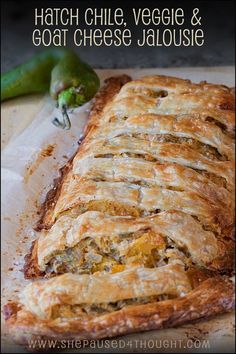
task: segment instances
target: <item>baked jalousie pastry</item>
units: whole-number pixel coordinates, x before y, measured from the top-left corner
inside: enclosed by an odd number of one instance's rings
[[[146,77],[132,82],[127,75],[108,79],[95,99],[81,145],[76,153],[61,171],[61,177],[56,180],[43,205],[41,218],[36,227],[39,234],[26,258],[24,270],[26,278],[35,279],[22,292],[18,302],[9,302],[5,307],[5,314],[8,327],[15,339],[23,344],[27,339],[37,337],[90,339],[109,337],[139,331],[169,327],[232,310],[234,306],[234,289],[230,277],[233,268],[234,216],[234,91],[224,86],[205,83],[194,84],[187,80],[161,76]],[[34,278],[51,278],[38,280]]]

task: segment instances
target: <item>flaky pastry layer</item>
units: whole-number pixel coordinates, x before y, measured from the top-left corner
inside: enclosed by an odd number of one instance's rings
[[[65,166],[42,207],[42,214],[36,228],[40,233],[27,256],[24,270],[26,278],[51,277],[29,284],[23,291],[18,302],[12,302],[4,306],[7,324],[15,339],[24,344],[30,338],[40,337],[67,338],[104,338],[139,331],[169,327],[229,311],[234,307],[233,285],[228,277],[219,274],[230,274],[233,266],[234,210],[234,97],[232,89],[222,85],[214,85],[203,82],[195,84],[187,80],[162,76],[154,76],[132,81],[127,75],[109,79],[97,95],[79,149]]]

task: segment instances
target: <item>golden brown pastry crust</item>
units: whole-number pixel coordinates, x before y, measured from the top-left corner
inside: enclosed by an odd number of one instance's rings
[[[234,181],[233,167],[234,163],[234,145],[231,135],[233,131],[233,98],[231,90],[223,86],[204,83],[193,84],[187,80],[158,76],[129,82],[130,78],[126,76],[108,80],[105,86],[97,96],[85,132],[83,141],[77,152],[62,171],[62,178],[53,190],[54,197],[50,198],[50,192],[43,207],[43,215],[36,229],[49,229],[60,215],[72,209],[78,210],[99,210],[107,212],[107,208],[101,209],[107,202],[110,213],[137,216],[160,209],[165,210],[177,209],[198,218],[203,226],[217,234],[218,242],[218,255],[207,263],[218,269],[230,270],[232,266],[232,241],[227,239],[233,237],[233,204],[232,193]],[[31,254],[26,257],[25,276],[30,278],[41,274],[37,263],[37,255],[33,249]],[[178,100],[188,98],[188,104],[181,106],[181,115],[170,115],[167,108],[180,110]],[[142,114],[143,110],[155,109],[157,105],[158,114],[148,113]],[[125,119],[119,119],[121,108],[127,111]],[[149,100],[149,103],[136,107],[143,99]],[[169,94],[163,98],[157,94],[163,91]],[[211,118],[203,112],[213,109]],[[138,182],[142,184],[134,190],[132,183]],[[195,111],[198,106],[202,108],[202,113]],[[226,112],[230,114],[231,120],[224,116]],[[159,114],[161,110],[169,113],[164,115]],[[138,154],[133,158],[127,154]],[[112,155],[112,158],[103,158],[107,155]],[[127,84],[120,90],[124,82]],[[157,135],[162,138],[156,140]],[[227,123],[224,127],[222,121]]]
[[[192,289],[190,281],[183,264],[173,263],[158,268],[130,267],[124,271],[111,274],[107,272],[98,272],[94,274],[76,274],[68,273],[52,278],[46,282],[39,281],[30,283],[21,293],[20,298],[21,303],[29,310],[37,316],[43,318],[53,318],[53,310],[58,306],[73,306],[86,304],[87,305],[94,305],[114,303],[125,300],[136,298],[143,298],[152,296],[167,295],[173,297],[177,297],[185,295]]]
[[[128,306],[118,311],[92,318],[79,319],[73,318],[65,320],[63,319],[42,319],[34,315],[21,305],[13,302],[9,303],[5,306],[5,316],[7,320],[7,324],[13,338],[18,342],[27,346],[30,339],[34,339],[45,338],[45,334],[49,338],[55,338],[59,340],[72,338],[77,339],[96,339],[117,336],[134,332],[158,329],[176,326],[196,320],[205,319],[213,315],[231,311],[234,307],[234,288],[231,282],[227,278],[221,277],[216,277],[205,280],[197,287],[185,296],[180,298],[142,305],[136,306]]]
[[[86,233],[95,239],[100,232],[103,238],[106,229],[108,233],[115,234],[117,230],[137,227],[141,223],[147,228],[155,231],[160,238],[171,240],[176,247],[187,253],[193,262],[186,274],[189,280],[188,294],[173,299],[156,301],[143,305],[126,306],[122,309],[101,315],[65,318],[61,315],[44,317],[35,311],[36,305],[29,307],[29,301],[6,304],[5,311],[8,327],[17,341],[24,343],[30,338],[40,337],[69,338],[104,338],[139,331],[169,327],[231,310],[234,306],[234,296],[233,285],[227,277],[214,275],[221,272],[231,273],[233,260],[233,169],[234,99],[232,90],[224,86],[204,83],[194,84],[188,80],[159,76],[148,77],[133,81],[125,75],[107,81],[105,88],[97,95],[81,145],[76,153],[61,171],[61,177],[56,181],[53,189],[48,195],[42,209],[42,214],[36,230],[45,230],[34,244],[26,260],[25,276],[29,278],[44,276],[48,259],[60,248],[64,250],[74,247]],[[44,282],[42,288],[32,285],[36,290],[30,298],[34,303],[46,288],[50,299],[57,299],[59,307],[67,304],[69,297],[55,295],[56,285],[48,286],[68,277],[68,275],[56,277]],[[86,219],[80,230],[74,222],[90,215],[94,216],[95,224]],[[60,224],[64,219],[76,229],[74,233]],[[182,260],[174,259],[173,267],[183,267]],[[53,233],[57,226],[62,232],[61,237],[56,238],[57,232]],[[83,280],[80,275],[72,275],[73,279]],[[49,300],[41,300],[41,305],[47,306]],[[101,219],[101,229],[95,223]],[[97,277],[91,274],[92,284]],[[173,266],[169,264],[156,269]],[[123,278],[121,271],[117,276]]]
[[[85,165],[86,160],[111,155],[115,158],[119,156],[134,154],[139,156],[143,159],[154,159],[160,164],[170,163],[188,167],[188,170],[195,171],[202,174],[207,172],[213,182],[218,178],[232,194],[234,180],[234,146],[232,136],[234,129],[234,98],[230,89],[224,86],[204,83],[194,84],[187,80],[158,76],[154,76],[128,82],[117,94],[123,83],[128,81],[127,76],[111,80],[99,96],[97,103],[91,113],[83,142],[73,160],[73,166],[63,180],[63,184],[53,201],[51,209],[47,204],[37,229],[50,228],[61,213],[83,203],[74,192],[80,185],[82,189],[79,193],[86,194],[88,189],[100,192],[100,188],[91,183],[87,188],[82,186],[80,171],[78,166]],[[232,197],[225,197],[226,190],[222,191],[221,202],[223,199],[230,204],[225,207],[224,203],[207,203],[206,207],[209,213],[221,223],[220,227],[229,233],[230,223],[232,223]],[[223,220],[225,215],[229,216],[231,222]],[[127,182],[126,176],[120,176],[121,181]],[[127,204],[133,204],[132,194]],[[197,203],[199,191],[193,198]],[[168,94],[163,97],[158,95],[163,92]],[[161,205],[155,208],[163,210],[163,206]],[[160,135],[160,140],[155,140],[157,135]],[[99,171],[105,171],[102,166]],[[109,185],[102,184],[107,189]],[[107,182],[106,175],[104,181]],[[126,213],[130,214],[130,210]]]
[[[123,74],[123,76],[109,79],[105,86],[97,96],[94,107],[90,113],[89,122],[85,131],[84,138],[74,159],[74,165],[78,159],[82,161],[85,157],[96,152],[100,154],[115,154],[126,153],[145,154],[160,161],[176,163],[202,171],[206,171],[227,181],[228,187],[232,191],[234,180],[232,155],[234,151],[232,138],[230,138],[234,132],[234,97],[230,89],[221,85],[214,85],[203,82],[199,84],[193,84],[188,80],[159,76],[147,77],[142,79],[129,82],[130,78]],[[200,139],[210,147],[217,147],[219,152],[229,154],[230,160],[222,160],[208,158],[208,151],[202,152],[197,149],[191,150],[191,141],[176,143],[167,142],[161,143],[154,140],[151,144],[146,140],[140,140],[132,136],[127,136],[123,134],[119,137],[121,127],[126,134],[130,134],[129,126],[133,132],[140,130],[144,133],[148,131],[155,135],[158,131],[165,134],[169,133],[190,138]],[[62,203],[64,204],[63,196],[67,194],[67,186],[75,174],[71,173],[72,160],[62,171],[62,177],[47,198],[42,208],[43,214],[37,226],[38,230],[51,227],[55,220],[57,211]],[[165,97],[152,97],[153,92],[162,92],[163,90],[169,94]],[[115,136],[111,139],[103,139],[102,136],[109,137],[109,132]],[[125,122],[122,121],[121,117],[125,117]],[[228,213],[233,208],[228,208]],[[65,205],[61,206],[65,210]]]
[[[77,153],[81,148],[84,140],[88,133],[94,129],[97,125],[102,113],[103,109],[108,102],[117,94],[122,86],[132,79],[127,75],[120,75],[122,76],[113,77],[109,78],[104,81],[104,85],[99,91],[96,95],[93,101],[93,105],[89,115],[87,126],[86,126],[82,137],[79,142],[79,148],[75,153],[69,160],[59,171],[60,176],[54,180],[53,184],[53,188],[47,193],[44,203],[42,205],[39,213],[41,214],[40,218],[35,227],[35,231],[50,227],[45,224],[45,220],[47,215],[54,207],[60,195],[62,186],[64,182],[66,177],[71,169],[73,160]]]

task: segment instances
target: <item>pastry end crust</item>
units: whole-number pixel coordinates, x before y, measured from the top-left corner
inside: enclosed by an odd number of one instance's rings
[[[46,320],[35,316],[17,303],[13,302],[8,303],[4,308],[4,312],[8,328],[14,339],[19,343],[27,346],[29,340],[36,338],[56,338],[60,340],[72,338],[77,339],[98,339],[112,337],[140,331],[145,331],[172,327],[193,321],[207,318],[217,314],[229,312],[234,308],[235,304],[234,286],[228,278],[219,276],[205,280],[200,285],[185,296],[170,300],[163,301],[142,305],[127,306],[121,310],[88,319],[75,318],[69,319],[66,322],[59,318]]]

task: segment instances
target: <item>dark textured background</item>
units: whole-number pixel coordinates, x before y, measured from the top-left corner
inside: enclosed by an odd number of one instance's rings
[[[2,0],[2,6],[1,25],[2,29],[1,33],[2,43],[2,72],[8,69],[30,57],[38,48],[34,47],[32,43],[32,31],[34,28],[34,8],[37,7],[99,7],[122,7],[128,15],[132,6],[143,7],[156,7],[160,8],[167,7],[180,7],[184,8],[186,15],[190,15],[194,7],[199,7],[201,11],[202,21],[202,27],[205,32],[205,43],[203,47],[171,47],[167,48],[153,47],[139,47],[134,45],[130,47],[82,47],[76,48],[81,57],[85,59],[95,68],[115,68],[138,67],[159,67],[182,66],[200,66],[233,65],[235,60],[235,34],[234,1],[229,0],[213,1],[190,1],[143,1],[136,0],[133,4],[131,1],[106,1],[88,0],[84,1],[80,0],[74,1],[69,0],[53,1],[24,1]],[[130,26],[135,37],[141,28],[135,28]]]

